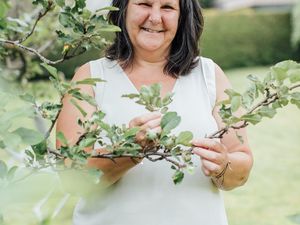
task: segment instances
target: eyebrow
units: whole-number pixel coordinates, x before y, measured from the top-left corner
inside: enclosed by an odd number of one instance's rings
[[[174,6],[178,6],[180,5],[175,3],[177,2],[171,1],[165,1],[165,3],[164,1],[162,5],[166,5],[176,7]]]

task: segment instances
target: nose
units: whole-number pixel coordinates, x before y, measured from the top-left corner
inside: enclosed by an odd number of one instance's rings
[[[149,17],[149,21],[154,25],[160,24],[162,22],[161,11],[160,13],[160,8],[155,7],[154,6],[151,10]]]

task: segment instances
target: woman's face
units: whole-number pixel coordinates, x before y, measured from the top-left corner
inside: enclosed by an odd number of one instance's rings
[[[178,23],[180,12],[179,0],[129,0],[126,16],[126,27],[131,41],[133,45],[135,50],[145,50],[151,52],[158,50],[168,51],[171,43],[175,36],[177,31]]]

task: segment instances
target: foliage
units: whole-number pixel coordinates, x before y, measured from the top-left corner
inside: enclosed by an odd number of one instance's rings
[[[85,1],[71,1],[67,2],[56,0],[58,1],[32,1],[36,5],[31,14],[21,12],[20,18],[5,17],[10,11],[10,5],[8,1],[3,3],[3,7],[0,13],[1,20],[0,25],[1,34],[0,37],[3,40],[8,39],[19,45],[23,44],[27,48],[44,56],[43,60],[50,64],[58,64],[89,51],[91,48],[96,49],[102,48],[108,43],[103,37],[103,32],[119,31],[119,28],[109,25],[106,20],[104,10],[99,10],[93,13],[85,8]],[[14,71],[16,79],[20,81],[28,79],[34,79],[38,76],[42,76],[44,72],[39,64],[39,58],[36,54],[32,55],[22,53],[23,46],[14,47],[12,43],[6,42],[7,47],[11,47],[5,49],[6,55],[1,53],[2,59],[2,63],[8,66],[4,68],[10,71],[9,74]],[[53,55],[54,60],[48,60],[48,55]],[[34,39],[31,38],[33,31],[39,31],[34,33]],[[25,3],[18,2],[17,5]]]
[[[213,59],[223,68],[229,68],[258,65],[269,65],[285,59],[292,58],[293,52],[290,43],[291,26],[290,23],[290,15],[286,13],[266,12],[256,12],[251,10],[247,10],[235,12],[221,12],[213,10],[204,11],[205,15],[205,27],[202,39],[200,43],[202,50],[201,54]]]
[[[200,4],[202,8],[210,8],[214,6],[215,0],[199,0]]]
[[[12,155],[17,155],[19,149],[23,150],[22,163],[26,168],[16,165],[11,166],[5,161],[0,161],[0,197],[4,197],[14,187],[30,177],[48,170],[52,173],[58,174],[65,192],[81,195],[86,194],[101,184],[101,171],[87,168],[87,159],[92,158],[102,158],[109,159],[115,162],[115,158],[130,157],[133,161],[144,158],[153,162],[164,160],[170,163],[174,173],[172,179],[176,185],[183,181],[185,171],[192,172],[193,167],[191,141],[194,135],[189,131],[181,131],[177,136],[171,132],[180,124],[181,117],[175,112],[170,112],[167,107],[172,101],[172,92],[161,99],[161,87],[159,83],[148,87],[143,86],[138,94],[124,93],[123,97],[132,99],[150,111],[159,111],[163,114],[160,126],[163,130],[159,134],[148,132],[146,142],[142,144],[136,141],[136,136],[140,128],[129,128],[125,125],[118,126],[104,122],[105,114],[98,109],[89,119],[86,112],[77,102],[84,101],[93,106],[97,105],[93,97],[80,92],[79,84],[93,85],[104,80],[90,78],[75,82],[67,82],[62,79],[57,69],[53,66],[70,58],[75,57],[92,47],[99,47],[104,43],[101,32],[118,32],[119,28],[107,24],[102,9],[93,13],[85,9],[85,0],[76,0],[68,2],[57,0],[34,0],[33,4],[40,6],[40,12],[32,26],[20,26],[20,21],[12,26],[10,21],[4,16],[8,7],[7,1],[4,5],[4,10],[0,11],[3,34],[0,40],[2,47],[0,54],[4,58],[12,55],[11,48],[15,48],[25,54],[32,53],[43,62],[39,65],[49,73],[51,82],[56,89],[60,98],[59,102],[45,102],[39,103],[30,93],[12,93],[0,92],[0,148]],[[233,90],[227,90],[228,99],[220,103],[221,107],[220,114],[225,126],[215,133],[208,136],[208,138],[221,138],[230,129],[236,130],[260,122],[263,117],[271,118],[276,114],[276,110],[285,106],[290,103],[300,108],[300,93],[295,90],[300,87],[300,64],[289,60],[274,65],[264,79],[260,80],[254,76],[249,76],[251,83],[250,87],[243,93],[239,93]],[[51,11],[57,10],[57,17],[62,29],[56,30],[58,41],[63,43],[61,59],[51,60],[45,57],[33,47],[26,45],[26,41],[32,38],[39,22]],[[66,93],[72,97],[70,101],[80,112],[84,119],[79,119],[77,124],[85,130],[74,145],[70,145],[63,133],[57,133],[56,137],[62,144],[58,150],[53,147],[49,139],[63,105],[62,98]],[[34,118],[32,117],[39,116],[50,122],[46,133],[42,134],[17,122],[18,117]],[[108,151],[100,154],[96,151],[87,152],[85,148],[94,147],[95,143]],[[238,108],[244,108],[246,112],[242,115],[236,115]],[[52,218],[45,217],[40,219],[41,223]],[[118,10],[110,6],[104,10]],[[58,179],[53,178],[54,183],[58,184]],[[37,183],[42,182],[38,179]]]
[[[291,39],[292,45],[297,51],[297,47],[299,47],[300,45],[300,2],[296,3],[293,9],[292,14],[292,32]]]

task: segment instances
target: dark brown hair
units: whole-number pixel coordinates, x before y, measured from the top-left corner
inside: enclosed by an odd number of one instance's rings
[[[204,23],[201,8],[198,0],[179,0],[180,4],[180,14],[178,28],[177,32],[171,44],[170,54],[169,55],[164,70],[165,73],[176,77],[188,74],[198,63],[199,48],[198,43],[203,30]],[[106,50],[106,57],[112,60],[116,60],[121,61],[123,67],[127,67],[132,63],[134,55],[132,43],[131,42],[126,27],[126,14],[128,2],[130,0],[113,0],[111,5],[119,8],[119,11],[112,11],[108,14],[108,18],[111,23],[121,28],[122,32],[117,32],[113,44]]]

